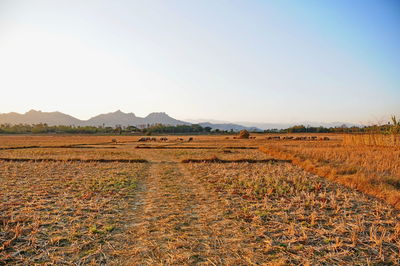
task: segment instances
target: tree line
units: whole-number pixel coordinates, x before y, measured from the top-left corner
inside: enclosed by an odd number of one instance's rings
[[[45,134],[49,133],[58,134],[144,134],[148,135],[155,134],[160,134],[167,133],[165,134],[186,133],[210,133],[213,129],[210,127],[202,127],[196,124],[188,125],[176,125],[176,126],[157,124],[149,125],[145,128],[138,128],[134,126],[122,126],[118,125],[114,127],[104,126],[67,126],[63,125],[55,126],[50,126],[45,123],[41,123],[37,124],[18,124],[14,125],[8,124],[0,124],[0,134]]]
[[[301,125],[297,125],[284,129],[273,129],[263,131],[269,133],[362,133],[385,134],[400,134],[400,121],[397,120],[395,116],[391,116],[391,122],[383,125],[358,126],[354,126],[348,127],[347,125],[343,125],[335,127],[313,127]]]
[[[0,124],[0,134],[44,134],[48,133],[61,134],[143,134],[147,135],[156,134],[209,134],[213,133],[222,134],[232,134],[237,132],[230,131],[226,131],[215,129],[214,130],[210,127],[203,127],[197,124],[185,125],[177,125],[149,124],[145,127],[125,126],[118,125],[114,127],[104,126],[67,126],[63,125],[55,126],[50,126],[45,123],[41,123],[37,124],[19,124],[15,125],[7,124]],[[360,126],[353,126],[349,127],[345,125],[334,127],[313,127],[301,125],[294,126],[284,129],[272,129],[264,130],[264,133],[369,133],[392,134],[400,134],[400,121],[397,120],[395,116],[391,116],[392,121],[384,125]]]

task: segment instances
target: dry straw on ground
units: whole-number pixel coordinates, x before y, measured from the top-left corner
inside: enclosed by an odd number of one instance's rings
[[[400,146],[385,146],[357,144],[353,142],[351,146],[347,143],[339,140],[329,142],[302,142],[298,143],[280,142],[268,143],[260,148],[265,153],[277,158],[291,160],[295,164],[310,172],[314,173],[368,194],[382,199],[400,209]],[[345,139],[349,140],[353,136],[344,136]]]
[[[330,136],[330,141],[267,141],[266,136],[258,135],[256,139],[227,139],[223,136],[196,137],[193,142],[184,143],[172,141],[168,144],[176,149],[135,149],[139,137],[121,136],[115,144],[111,138],[92,136],[51,137],[47,136],[27,137],[25,141],[18,136],[0,137],[0,147],[42,146],[37,148],[0,150],[0,183],[0,264],[98,264],[121,265],[198,264],[202,265],[307,264],[400,264],[400,213],[386,203],[334,183],[349,179],[349,185],[362,191],[364,182],[368,181],[372,191],[398,191],[400,149],[391,146],[343,145],[341,136]],[[297,168],[293,162],[312,172],[319,168],[320,175],[336,173],[332,182]],[[167,144],[156,141],[150,145],[155,147]],[[290,157],[293,163],[279,161]],[[266,153],[255,150],[262,145]],[[381,197],[390,202],[390,198]]]

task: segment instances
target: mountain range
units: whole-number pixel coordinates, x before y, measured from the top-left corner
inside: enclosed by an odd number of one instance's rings
[[[59,112],[46,112],[31,110],[23,114],[20,114],[15,112],[0,114],[0,124],[32,124],[45,123],[51,126],[60,125],[89,126],[109,126],[114,127],[118,125],[124,126],[128,126],[132,125],[138,127],[155,124],[174,125],[172,126],[181,125],[190,125],[192,123],[175,119],[163,112],[157,112],[151,113],[145,117],[139,117],[132,113],[125,113],[119,110],[115,112],[97,115],[87,120],[81,120],[69,115]],[[240,130],[245,129],[253,131],[260,131],[262,130],[255,127],[247,127],[236,124],[226,123],[215,124],[206,122],[207,123],[197,123],[203,127],[211,127],[212,129],[240,131]]]
[[[46,112],[31,110],[23,114],[13,112],[0,114],[0,124],[32,124],[45,123],[51,126],[56,125],[94,126],[109,126],[114,127],[118,125],[127,126],[145,127],[150,124],[178,125],[183,125],[198,124],[204,127],[210,127],[214,130],[217,129],[231,131],[229,130],[238,131],[245,129],[251,131],[261,131],[265,129],[270,129],[274,128],[278,129],[287,128],[295,125],[316,126],[333,127],[345,125],[349,126],[360,126],[360,125],[341,122],[324,123],[318,122],[279,123],[265,123],[237,122],[233,123],[226,121],[221,121],[209,119],[193,120],[189,119],[185,121],[175,119],[163,112],[155,112],[151,113],[145,117],[139,117],[132,113],[125,113],[119,110],[109,113],[97,115],[87,120],[81,120],[70,115],[59,112]]]
[[[186,119],[185,121],[192,122],[190,123],[201,124],[199,125],[210,123],[214,125],[237,125],[241,127],[250,128],[255,128],[263,130],[272,129],[285,129],[297,125],[302,125],[312,127],[320,127],[320,126],[328,128],[333,127],[340,127],[344,125],[348,127],[357,126],[365,126],[361,123],[355,124],[357,123],[339,122],[341,121],[333,122],[322,122],[304,121],[288,123],[264,123],[250,122],[238,121],[232,122],[220,120],[206,119]]]

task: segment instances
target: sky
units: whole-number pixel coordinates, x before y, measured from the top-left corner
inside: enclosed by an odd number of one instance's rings
[[[84,120],[98,114],[120,110],[142,116],[152,112],[165,112],[177,119],[211,119],[227,121],[238,121],[286,123],[304,121],[365,123],[386,120],[392,115],[400,115],[400,2],[396,0],[307,0],[303,1],[209,0],[144,0],[138,1],[62,0],[0,0],[0,113],[15,112],[25,113],[31,109],[46,111],[60,111]]]

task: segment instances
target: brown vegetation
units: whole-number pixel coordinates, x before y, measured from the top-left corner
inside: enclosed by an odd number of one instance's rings
[[[347,145],[360,145],[381,146],[399,146],[400,144],[400,135],[390,134],[392,135],[378,134],[346,134],[348,135],[344,135],[344,138],[343,143]]]
[[[44,158],[0,158],[0,161],[9,162],[81,162],[90,163],[94,162],[101,163],[117,163],[115,162],[124,163],[148,163],[148,161],[143,159],[86,159],[88,160],[76,158],[70,159],[64,159]]]
[[[248,131],[246,130],[241,130],[239,133],[239,134],[238,138],[241,139],[249,139],[250,135]]]
[[[350,189],[345,188],[306,172],[288,163],[271,163],[261,164],[234,163],[217,165],[201,164],[189,164],[188,169],[195,177],[208,184],[209,190],[213,190],[219,193],[220,201],[225,202],[226,219],[238,220],[246,222],[242,225],[242,230],[248,232],[249,236],[248,240],[249,246],[258,248],[248,254],[249,261],[243,264],[261,264],[267,261],[272,261],[284,265],[343,265],[350,264],[361,265],[370,264],[399,263],[400,256],[399,213],[382,203]],[[265,249],[260,253],[261,248]]]
[[[257,149],[257,147],[249,147],[233,146],[229,147],[213,146],[137,146],[134,148],[139,149],[202,149],[206,150],[211,149],[222,149],[220,148],[229,149]]]
[[[298,165],[310,172],[326,177],[333,181],[346,185],[382,199],[400,209],[400,146],[384,146],[357,144],[357,142],[348,142],[355,137],[351,135],[349,136],[344,136],[345,141],[336,140],[335,142],[323,143],[313,143],[301,142],[294,145],[289,145],[289,143],[268,143],[260,149],[266,153],[277,158],[292,160],[294,164]]]
[[[133,197],[132,191],[136,186],[138,180],[145,172],[146,164],[128,164],[118,163],[106,164],[67,162],[42,162],[38,163],[24,162],[2,162],[0,170],[0,193],[2,200],[0,207],[0,264],[19,264],[23,265],[42,264],[76,264],[105,263],[118,255],[118,251],[114,250],[114,246],[121,245],[119,236],[123,231],[126,223],[132,213],[131,208]]]
[[[288,264],[400,264],[400,213],[385,202],[337,184],[341,183],[384,199],[397,207],[393,200],[398,192],[400,149],[394,146],[343,145],[341,135],[329,135],[329,141],[294,140],[280,136],[280,141],[268,140],[266,135],[256,134],[256,139],[228,139],[224,136],[199,136],[190,142],[173,141],[166,143],[153,142],[144,144],[149,149],[136,149],[138,137],[119,136],[117,143],[111,142],[109,137],[95,136],[28,136],[25,141],[19,136],[0,136],[0,147],[37,146],[33,148],[10,149],[0,150],[0,256],[0,264],[74,264],[149,265],[172,264],[179,265],[198,264],[221,265]],[[306,172],[295,165],[328,178],[324,179]],[[319,139],[327,135],[313,134]],[[257,149],[262,145],[264,153]],[[190,136],[181,136],[187,141]]]

